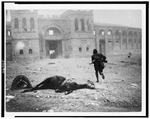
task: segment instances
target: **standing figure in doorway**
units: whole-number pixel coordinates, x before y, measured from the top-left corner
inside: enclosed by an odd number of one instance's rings
[[[97,77],[97,82],[99,82],[98,73],[99,71],[99,74],[103,77],[101,78],[105,79],[105,77],[103,73],[104,66],[104,62],[107,63],[106,57],[102,54],[98,53],[96,49],[94,49],[93,52],[93,54],[91,58],[92,58],[92,63],[94,64],[96,79]]]
[[[55,54],[55,50],[50,50],[49,52],[50,58],[50,59],[54,56],[51,56]]]

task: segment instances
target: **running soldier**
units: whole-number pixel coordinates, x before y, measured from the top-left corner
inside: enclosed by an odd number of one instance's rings
[[[105,79],[105,77],[103,73],[104,66],[104,62],[107,63],[106,57],[102,54],[98,53],[96,49],[94,49],[93,52],[93,54],[91,58],[92,58],[92,62],[94,65],[95,73],[97,80],[97,82],[99,82],[98,73],[99,71],[99,74],[103,77],[101,78]]]

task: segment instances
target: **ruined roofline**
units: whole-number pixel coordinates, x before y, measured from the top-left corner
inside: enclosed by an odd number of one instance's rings
[[[47,20],[61,20],[66,21],[66,19],[62,18],[58,17],[60,16],[56,16],[44,15],[38,15],[38,19],[40,20],[44,20],[42,19]]]
[[[76,14],[89,14],[93,15],[93,10],[68,10],[66,11],[59,16],[62,17],[66,17],[73,14],[73,15]]]
[[[38,15],[38,18],[51,18],[55,19],[59,19],[61,18],[57,15],[51,15],[53,16],[49,15]]]
[[[36,10],[10,10],[12,14],[13,13],[38,13],[38,11]]]
[[[109,24],[105,23],[100,23],[96,22],[95,21],[94,26],[98,26],[111,27],[118,27],[127,28],[131,28],[141,30],[141,28],[135,27],[126,26],[117,24],[111,24],[107,23]]]

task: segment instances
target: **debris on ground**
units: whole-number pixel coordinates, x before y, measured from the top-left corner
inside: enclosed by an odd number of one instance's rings
[[[55,64],[54,62],[50,62],[49,64],[48,62],[48,65]]]
[[[7,95],[6,98],[6,102],[8,102],[16,97],[12,95]]]
[[[99,75],[99,79],[100,83],[96,83],[95,71],[93,65],[87,64],[91,61],[91,57],[85,58],[56,59],[44,59],[29,63],[21,63],[7,62],[6,69],[6,88],[7,86],[6,93],[7,93],[6,100],[6,111],[11,112],[137,112],[141,111],[141,81],[142,83],[141,76],[141,54],[132,54],[132,57],[128,58],[127,55],[118,55],[108,56],[107,59],[109,62],[108,64],[107,62],[104,70],[105,80]],[[57,93],[53,90],[47,89],[49,90],[41,90],[33,91],[29,93],[21,93],[20,94],[21,90],[13,90],[15,91],[10,90],[13,80],[16,76],[22,74],[27,75],[30,79],[32,85],[35,86],[46,78],[51,76],[58,75],[63,76],[72,80],[71,78],[74,77],[74,81],[80,84],[86,83],[89,78],[94,83],[96,89],[82,89],[74,91],[66,96],[63,91],[63,93]],[[56,65],[50,65],[54,63]]]

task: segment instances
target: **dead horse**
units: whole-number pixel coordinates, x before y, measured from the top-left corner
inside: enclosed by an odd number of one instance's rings
[[[45,79],[45,80],[38,84],[34,87],[23,91],[21,92],[23,93],[36,90],[45,89],[54,89],[56,93],[57,92],[65,92],[67,94],[71,93],[74,90],[86,88],[90,89],[94,89],[95,87],[94,83],[92,81],[88,80],[86,84],[78,84],[75,82],[71,81],[71,79],[66,79],[65,77],[59,76],[51,76],[53,77],[49,77]]]

